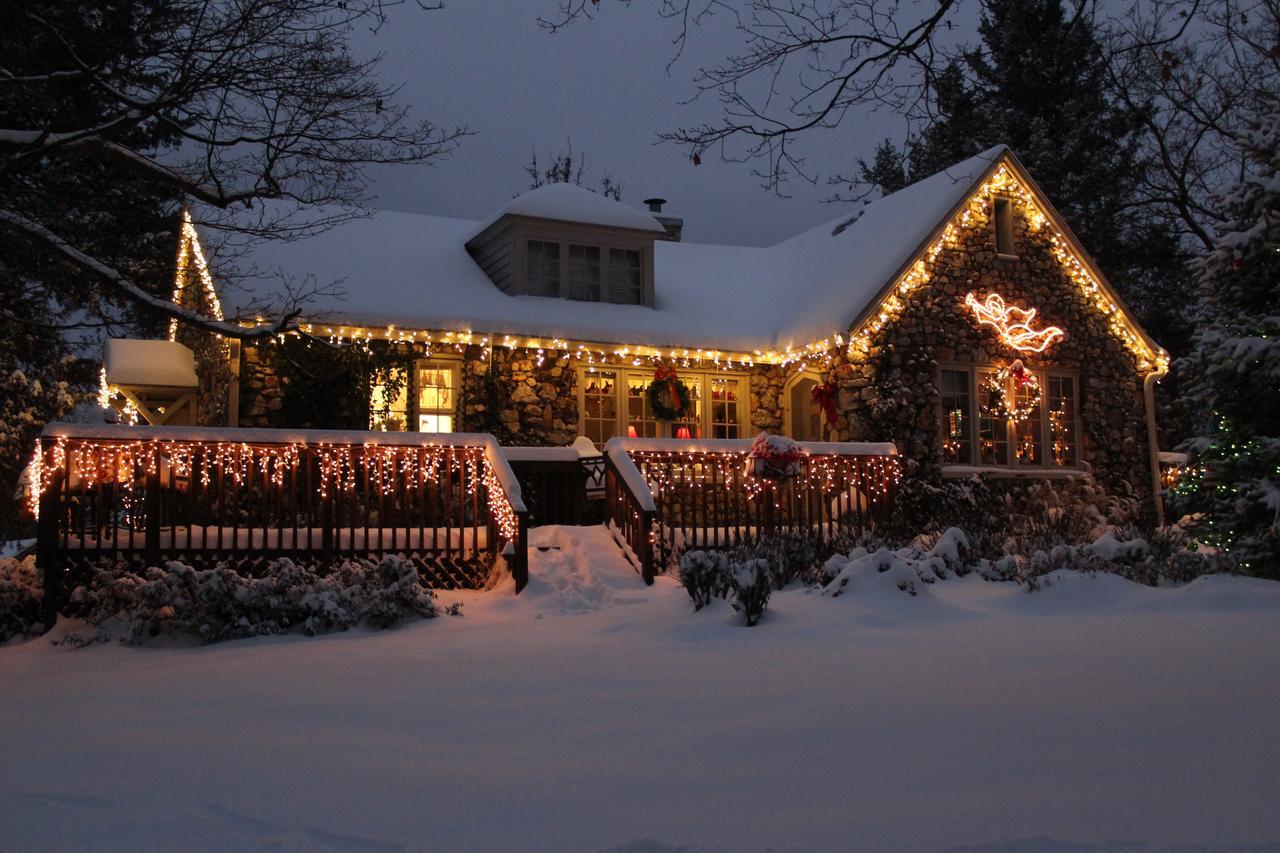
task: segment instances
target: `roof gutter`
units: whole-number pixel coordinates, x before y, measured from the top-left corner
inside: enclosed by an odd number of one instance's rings
[[[1157,363],[1156,368],[1144,377],[1143,388],[1146,416],[1149,464],[1151,473],[1151,482],[1157,522],[1157,526],[1164,526],[1165,522],[1162,492],[1154,392],[1155,384],[1167,375],[1168,369],[1164,363]]]

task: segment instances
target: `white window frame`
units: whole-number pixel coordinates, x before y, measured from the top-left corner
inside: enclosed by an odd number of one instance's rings
[[[453,393],[452,411],[446,411],[442,408],[429,410],[433,414],[447,414],[451,417],[452,432],[457,432],[459,424],[459,409],[462,393],[462,361],[459,357],[433,355],[415,360],[413,370],[412,380],[410,384],[411,420],[413,431],[420,432],[420,415],[424,413],[420,406],[420,397],[419,374],[422,369],[447,369],[452,373]]]
[[[712,416],[712,379],[736,382],[737,387],[737,429],[739,438],[746,437],[750,420],[750,377],[744,373],[724,371],[680,371],[680,378],[692,391],[696,382],[698,391],[699,419],[703,438],[711,437],[713,431]],[[626,436],[629,421],[629,382],[634,379],[643,379],[646,386],[653,381],[653,369],[599,365],[601,366],[579,366],[576,394],[578,407],[578,435],[585,435],[586,419],[585,389],[594,374],[611,373],[616,376],[614,384],[616,422],[613,436]],[[671,422],[655,420],[656,437],[674,437],[682,425],[681,421]]]

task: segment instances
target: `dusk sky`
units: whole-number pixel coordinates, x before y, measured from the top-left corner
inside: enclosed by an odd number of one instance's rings
[[[586,156],[592,185],[607,173],[623,184],[623,200],[636,206],[651,195],[669,199],[668,212],[685,217],[685,238],[691,241],[756,245],[772,243],[841,214],[842,208],[821,202],[830,188],[793,179],[784,189],[792,198],[781,198],[762,189],[749,164],[726,164],[709,155],[695,168],[684,150],[672,144],[655,144],[657,132],[716,118],[719,107],[713,95],[682,105],[695,91],[692,80],[699,66],[713,63],[743,44],[725,15],[693,30],[684,56],[667,71],[676,23],[660,18],[652,3],[603,3],[594,20],[584,20],[555,35],[538,27],[537,16],[555,13],[555,0],[464,0],[439,11],[422,12],[412,4],[395,9],[387,26],[375,35],[356,39],[359,45],[386,52],[383,77],[404,84],[400,100],[441,126],[466,124],[478,133],[464,140],[455,156],[432,167],[405,167],[378,172],[378,207],[478,219],[485,217],[529,185],[523,169],[535,147],[542,160],[564,148],[568,138]],[[812,135],[804,141],[804,152],[818,172],[848,171],[860,156],[869,159],[880,138],[901,138],[905,127],[899,116],[884,112],[847,120],[837,131]]]

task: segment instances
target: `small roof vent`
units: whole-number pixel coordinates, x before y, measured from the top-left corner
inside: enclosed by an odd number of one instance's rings
[[[653,213],[661,213],[663,206],[667,200],[663,198],[656,198],[643,199],[643,203],[648,206],[648,210]]]

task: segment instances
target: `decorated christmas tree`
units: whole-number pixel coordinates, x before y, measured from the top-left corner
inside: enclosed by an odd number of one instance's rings
[[[1243,178],[1218,193],[1222,218],[1214,248],[1195,264],[1206,312],[1184,367],[1189,381],[1187,391],[1202,416],[1203,433],[1188,442],[1192,469],[1175,490],[1174,508],[1193,516],[1198,534],[1208,544],[1222,548],[1246,572],[1280,578],[1280,99],[1266,102],[1237,138],[1246,166]]]

